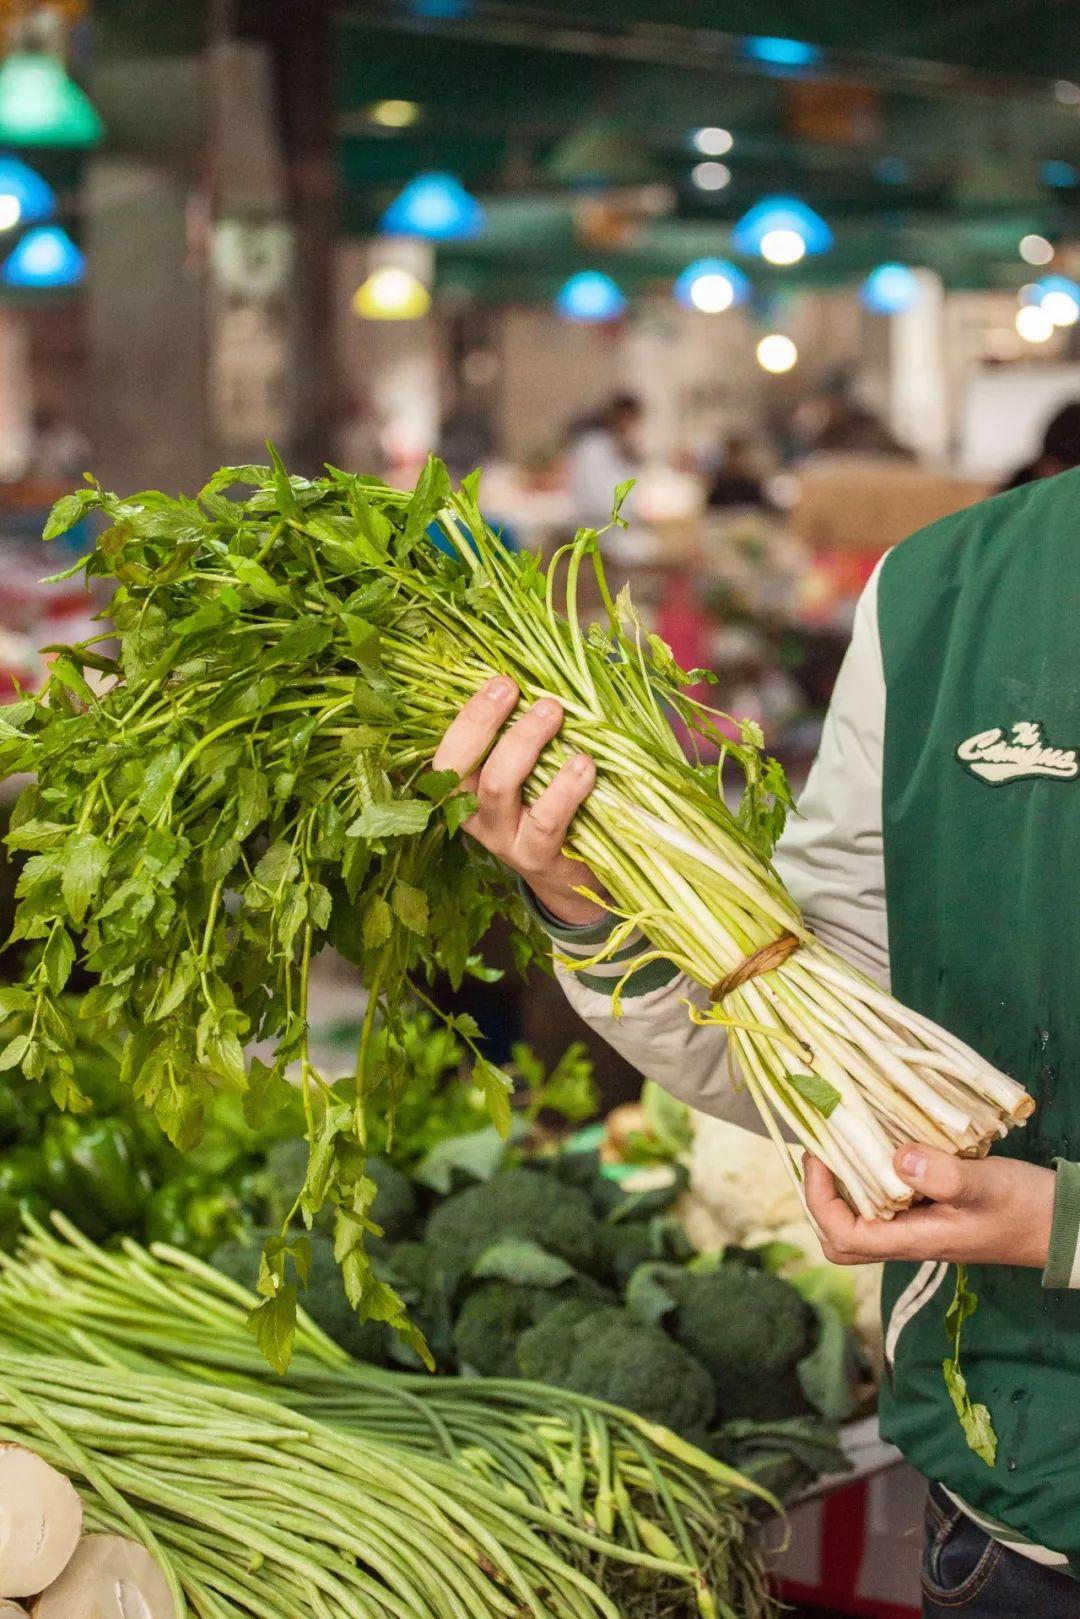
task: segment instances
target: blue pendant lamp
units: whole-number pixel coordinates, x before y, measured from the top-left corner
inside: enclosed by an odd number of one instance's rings
[[[818,254],[828,251],[833,245],[833,234],[823,218],[808,205],[795,197],[773,196],[760,200],[737,222],[732,232],[732,243],[741,254],[757,254],[776,264],[794,263],[805,254]]]
[[[886,263],[878,266],[867,276],[860,289],[859,298],[864,308],[873,313],[888,315],[900,314],[916,306],[921,296],[921,288],[915,272],[909,266],[899,263]]]
[[[821,50],[811,43],[786,37],[770,36],[749,36],[744,39],[743,48],[747,57],[772,68],[791,70],[813,66],[821,59]]]
[[[16,157],[0,153],[0,229],[9,229],[16,225],[34,224],[49,218],[54,213],[56,201],[54,193],[42,177]]]
[[[0,281],[11,288],[44,290],[73,287],[79,284],[85,276],[85,261],[82,253],[59,224],[34,227],[23,236],[0,268]]]
[[[702,258],[688,265],[675,282],[673,291],[676,299],[683,307],[707,313],[718,313],[745,303],[751,291],[751,285],[745,274],[731,262],[717,258]]]
[[[421,237],[433,241],[454,241],[472,239],[480,234],[486,222],[484,210],[479,203],[453,175],[433,172],[421,175],[408,184],[384,213],[379,227],[384,234]]]
[[[560,289],[555,300],[556,311],[565,319],[586,323],[603,323],[618,319],[627,309],[627,299],[619,286],[611,277],[600,271],[588,270],[570,276]]]

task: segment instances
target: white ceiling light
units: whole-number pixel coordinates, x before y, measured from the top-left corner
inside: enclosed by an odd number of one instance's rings
[[[1054,258],[1054,247],[1044,236],[1032,233],[1024,236],[1019,243],[1019,253],[1026,263],[1037,265],[1046,265]]]
[[[1016,312],[1015,326],[1018,333],[1026,342],[1037,344],[1047,342],[1054,333],[1054,324],[1050,316],[1041,305],[1024,305]]]
[[[798,232],[792,229],[775,229],[767,232],[762,239],[760,247],[761,256],[768,262],[780,266],[788,266],[799,262],[806,254],[806,242]]]
[[[691,178],[695,186],[702,190],[711,191],[721,190],[729,184],[731,179],[731,171],[725,164],[714,161],[705,161],[695,165],[691,172]]]
[[[720,313],[730,308],[734,300],[735,288],[727,276],[719,273],[708,273],[698,276],[692,283],[689,290],[689,297],[695,308],[704,313]]]
[[[1080,304],[1075,297],[1065,291],[1050,291],[1042,298],[1040,306],[1055,327],[1068,327],[1076,324],[1080,317]]]
[[[756,355],[759,365],[768,372],[774,374],[782,374],[791,370],[798,361],[798,352],[795,344],[787,335],[773,333],[762,338],[756,347]]]
[[[699,128],[692,137],[694,148],[705,156],[714,157],[723,156],[731,150],[734,142],[731,132],[723,128],[712,126]]]

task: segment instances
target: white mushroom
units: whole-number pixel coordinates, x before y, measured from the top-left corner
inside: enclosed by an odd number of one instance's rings
[[[119,1536],[91,1535],[84,1537],[60,1578],[42,1594],[32,1610],[32,1619],[176,1619],[176,1609],[169,1586],[157,1562],[143,1546]]]
[[[26,1610],[17,1603],[4,1599],[0,1599],[0,1619],[27,1619]]]
[[[71,1482],[31,1451],[17,1445],[4,1444],[0,1446],[0,1597],[27,1597],[39,1592],[58,1578],[74,1553],[82,1529],[83,1506]]]

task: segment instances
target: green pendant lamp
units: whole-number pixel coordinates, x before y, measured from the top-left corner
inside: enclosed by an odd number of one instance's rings
[[[102,122],[90,99],[68,75],[61,60],[50,53],[38,50],[18,49],[8,55],[0,67],[0,145],[26,147],[88,147],[98,143],[103,132]]]

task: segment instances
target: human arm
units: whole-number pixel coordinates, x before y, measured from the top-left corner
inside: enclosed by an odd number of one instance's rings
[[[521,787],[562,719],[556,704],[546,715],[526,715],[507,730],[478,774],[473,771],[516,704],[517,692],[508,683],[498,704],[479,697],[469,725],[435,763],[471,773],[467,783],[480,797],[480,811],[467,828],[523,877],[555,942],[557,974],[573,1007],[637,1068],[697,1109],[760,1133],[761,1121],[746,1089],[731,1084],[722,1030],[693,1024],[684,1002],[706,1005],[706,991],[666,962],[654,961],[625,981],[620,1018],[612,1013],[611,992],[642,943],[629,939],[616,959],[573,968],[600,952],[611,926],[603,909],[574,891],[579,886],[597,887],[595,879],[561,853],[568,824],[595,779],[589,766],[563,776],[528,812],[521,802]],[[818,937],[887,987],[889,971],[881,806],[885,689],[878,632],[875,575],[859,603],[849,654],[837,681],[817,761],[775,856],[776,869]],[[897,1258],[951,1258],[958,1246],[969,1261],[1044,1266],[1047,1287],[1080,1286],[1080,1164],[1059,1163],[1051,1169],[1000,1158],[965,1162],[921,1148],[931,1162],[930,1178],[920,1183],[897,1162],[898,1172],[927,1202],[889,1222],[857,1222],[821,1165],[814,1166],[808,1188],[811,1211],[841,1264]]]
[[[747,1089],[731,1084],[723,1030],[693,1024],[685,1003],[707,1006],[707,991],[667,961],[652,961],[623,984],[621,1017],[613,1014],[610,994],[644,944],[639,935],[626,941],[616,957],[576,969],[600,952],[614,922],[604,910],[574,890],[599,885],[581,865],[561,854],[568,824],[596,778],[591,761],[568,761],[556,783],[527,810],[520,793],[541,749],[556,733],[562,718],[557,705],[542,714],[539,706],[520,717],[494,742],[518,702],[512,683],[491,682],[467,704],[436,754],[435,767],[455,769],[479,798],[478,812],[465,828],[521,876],[555,945],[556,973],[574,1009],[632,1064],[693,1107],[762,1134],[764,1126]],[[884,984],[888,976],[880,818],[881,733],[884,717],[884,694],[874,588],[869,587],[859,605],[850,652],[839,677],[818,760],[775,857],[778,872],[819,936]]]

